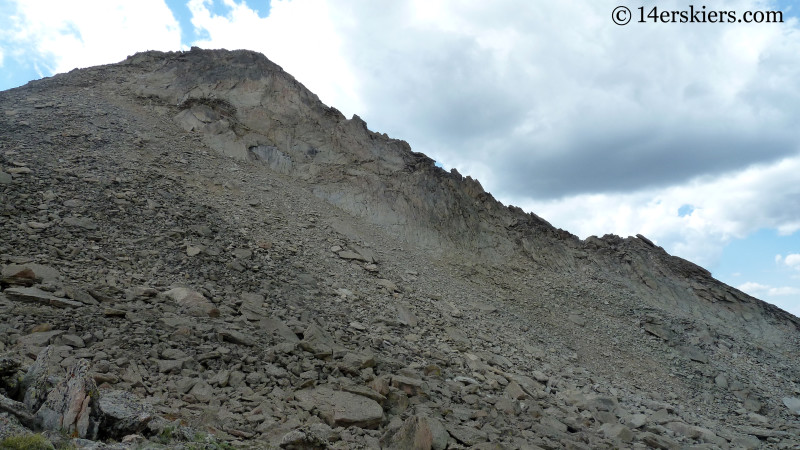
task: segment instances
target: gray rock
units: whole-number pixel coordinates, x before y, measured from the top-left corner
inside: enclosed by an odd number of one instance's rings
[[[55,350],[53,346],[48,346],[39,353],[35,362],[28,369],[21,383],[21,388],[24,392],[23,397],[24,404],[32,411],[37,411],[47,398],[50,391],[57,382],[54,356]]]
[[[299,342],[300,340],[296,334],[282,321],[276,318],[262,318],[259,323],[260,328],[268,333],[279,337],[288,342]]]
[[[394,450],[416,449],[423,450],[444,450],[447,446],[450,437],[446,429],[439,420],[425,416],[416,415],[408,418],[399,429],[387,432],[381,439],[381,444],[383,448]]]
[[[785,397],[781,400],[785,406],[795,414],[800,415],[800,398],[792,397]]]
[[[81,438],[93,439],[97,437],[101,418],[98,402],[100,397],[95,383],[89,371],[89,364],[84,360],[79,360],[68,371],[66,378],[50,391],[45,401],[36,413],[36,419],[43,429],[58,431],[63,431]]]
[[[63,224],[67,226],[80,228],[88,230],[97,230],[98,226],[93,219],[86,217],[68,217],[63,220]]]
[[[179,373],[183,366],[185,361],[179,360],[157,360],[158,370],[161,373]]]
[[[175,301],[186,314],[197,317],[218,317],[220,313],[213,303],[206,299],[201,293],[187,288],[177,287],[164,292],[163,295]]]
[[[451,424],[447,423],[445,427],[447,431],[455,440],[464,445],[473,446],[487,441],[488,437],[486,432],[471,427]]]
[[[105,438],[109,438],[118,440],[128,435],[142,433],[146,428],[149,422],[155,417],[151,408],[143,403],[132,393],[120,390],[109,390],[101,392],[98,405],[102,416],[102,427],[99,434]]]
[[[23,425],[30,428],[35,427],[35,418],[32,410],[25,404],[8,398],[1,394],[0,395],[0,412],[8,413],[12,415]],[[0,428],[2,428],[1,424]]]
[[[624,442],[630,442],[633,438],[633,434],[631,430],[627,427],[621,424],[617,423],[604,423],[600,429],[604,436],[610,439],[618,440]]]
[[[63,344],[68,345],[74,348],[84,348],[85,344],[84,340],[78,336],[70,334],[65,334],[60,337]]]
[[[13,285],[30,286],[36,283],[57,284],[60,279],[60,275],[59,271],[51,266],[33,263],[27,263],[23,264],[11,264],[4,266],[0,272],[0,282]]]
[[[295,397],[304,409],[316,411],[321,418],[331,426],[354,426],[362,428],[373,429],[377,428],[383,420],[383,410],[379,404],[372,399],[348,392],[336,391],[324,386],[315,389],[295,392]]]
[[[366,259],[361,255],[355,252],[348,250],[344,250],[339,252],[338,251],[338,256],[343,259],[349,260],[353,260],[366,261]]]
[[[4,293],[9,299],[24,302],[37,303],[62,308],[68,308],[66,307],[77,308],[84,305],[79,302],[64,298],[56,297],[46,292],[34,287],[7,288]]]
[[[64,330],[51,330],[53,331],[36,332],[17,338],[17,343],[21,346],[25,347],[29,346],[38,347],[43,347],[53,342],[55,337],[63,334]]]
[[[340,345],[336,344],[331,336],[317,325],[311,323],[304,332],[303,339],[300,343],[301,348],[313,354],[318,358],[326,358],[331,356],[334,352],[343,349]]]
[[[224,329],[219,331],[218,330],[218,334],[224,341],[233,343],[238,345],[249,346],[255,346],[255,341],[243,333],[233,330],[228,329]]]

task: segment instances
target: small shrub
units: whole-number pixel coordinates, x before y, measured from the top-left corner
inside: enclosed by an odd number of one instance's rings
[[[0,442],[0,449],[5,450],[54,450],[54,446],[50,441],[40,434],[27,434],[23,435],[17,435],[8,437]]]

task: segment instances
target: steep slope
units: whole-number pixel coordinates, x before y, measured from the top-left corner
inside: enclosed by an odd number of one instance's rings
[[[800,429],[790,406],[798,394],[798,318],[714,280],[706,270],[664,252],[645,238],[593,237],[583,241],[534,215],[500,204],[473,179],[441,170],[402,141],[370,131],[360,118],[347,119],[262,55],[245,51],[193,51],[181,53],[142,52],[119,64],[75,71],[0,94],[0,195],[2,199],[2,348],[24,368],[47,344],[56,345],[52,364],[66,367],[88,358],[98,385],[136,393],[159,417],[174,418],[239,445],[331,446],[340,448],[409,447],[404,439],[430,435],[432,448],[462,448],[488,441],[512,448],[596,448],[634,445],[667,448],[703,443],[712,448],[791,448]],[[128,433],[165,436],[166,422],[154,420]],[[5,383],[6,396],[19,397],[25,390]],[[19,284],[35,284],[41,290],[26,297]],[[182,286],[197,294],[186,300],[173,288]],[[101,419],[99,439],[113,437]]]

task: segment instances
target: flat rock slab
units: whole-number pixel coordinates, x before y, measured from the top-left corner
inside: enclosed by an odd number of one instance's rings
[[[37,303],[62,308],[76,308],[84,305],[80,302],[64,298],[56,297],[48,293],[37,288],[29,287],[21,287],[19,288],[10,288],[5,290],[4,294],[11,300],[33,303]]]
[[[177,287],[163,293],[163,295],[175,301],[182,309],[186,314],[197,317],[218,317],[220,313],[218,309],[201,293],[187,288]]]
[[[314,389],[295,392],[295,397],[304,409],[309,410],[315,409],[320,417],[331,426],[354,426],[362,428],[373,429],[377,428],[383,420],[383,408],[375,401],[366,397],[348,392],[338,391],[325,387],[321,387]]]
[[[0,272],[0,281],[8,284],[17,285],[30,286],[38,282],[42,282],[50,284],[58,282],[60,275],[57,269],[50,266],[33,263],[26,263],[22,264],[11,264],[4,266]]]
[[[800,398],[792,397],[784,397],[782,400],[783,404],[793,412],[798,415],[800,415]]]

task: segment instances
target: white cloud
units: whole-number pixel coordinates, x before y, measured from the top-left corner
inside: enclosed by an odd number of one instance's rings
[[[650,189],[627,194],[585,194],[548,201],[533,201],[517,196],[503,199],[517,204],[544,217],[556,226],[564,228],[583,238],[595,234],[616,233],[624,236],[642,233],[671,252],[703,265],[713,264],[719,256],[724,245],[735,238],[742,238],[759,229],[783,227],[790,234],[800,229],[794,224],[800,216],[800,186],[796,181],[800,168],[800,155],[774,164],[752,167],[732,174],[698,178],[688,183],[661,189]],[[691,215],[680,217],[678,211],[683,204],[692,204],[696,208]],[[800,268],[800,255],[789,255],[785,259]]]
[[[130,54],[145,50],[180,50],[180,29],[170,10],[163,0],[144,0],[133,2],[122,0],[89,0],[77,1],[49,0],[31,1],[17,0],[16,5],[16,28],[6,33],[6,38],[15,44],[15,56],[26,58],[48,75],[77,68],[120,61]]]
[[[774,287],[754,282],[746,282],[736,288],[755,297],[766,296],[772,297],[775,296],[793,296],[800,295],[800,288],[786,286],[782,287]]]
[[[356,81],[341,54],[341,40],[331,20],[330,9],[339,5],[330,6],[325,0],[292,1],[286,0],[275,0],[270,3],[270,15],[263,19],[242,1],[222,0],[231,11],[223,16],[212,14],[210,0],[190,0],[188,5],[192,15],[192,23],[197,30],[206,32],[208,37],[197,41],[192,44],[205,48],[248,49],[262,52],[271,60],[280,65],[330,106],[334,106],[347,115],[363,114],[365,107],[361,101],[356,86]]]
[[[788,267],[793,269],[800,270],[800,254],[790,254],[783,258],[782,255],[776,255],[776,262],[784,265]]]
[[[3,67],[4,63],[4,52],[2,48],[0,46],[0,67]]]

